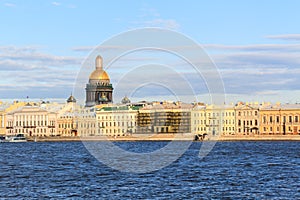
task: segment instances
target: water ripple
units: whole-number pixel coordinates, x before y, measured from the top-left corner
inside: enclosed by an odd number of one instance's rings
[[[198,159],[198,152],[201,146],[200,142],[193,143],[188,151],[179,159],[169,166],[158,171],[142,174],[133,174],[120,172],[109,168],[91,156],[82,143],[78,142],[65,143],[61,142],[58,143],[27,143],[21,144],[1,143],[0,176],[0,197],[6,199],[42,199],[46,198],[63,199],[182,199],[300,199],[300,147],[299,142],[219,142],[205,159]],[[151,152],[166,145],[166,142],[138,142],[130,143],[121,142],[117,144],[122,148],[135,152]]]

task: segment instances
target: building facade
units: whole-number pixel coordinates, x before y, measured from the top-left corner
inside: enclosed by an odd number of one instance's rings
[[[20,133],[33,137],[35,136],[39,137],[52,136],[56,136],[56,113],[47,111],[48,110],[43,109],[38,106],[32,105],[29,103],[24,106],[10,112],[6,116],[6,135],[14,135]]]
[[[84,108],[77,113],[77,132],[78,136],[82,137],[86,137],[99,135],[98,132],[98,128],[96,125],[96,114],[94,109]]]
[[[196,104],[191,111],[191,132],[195,134],[195,135],[199,135],[204,136],[202,135],[207,135],[206,126],[206,106],[203,104]]]
[[[71,95],[67,100],[67,104],[63,106],[63,108],[58,111],[57,118],[57,135],[60,136],[65,137],[69,137],[78,136],[77,129],[78,129],[77,124],[78,118],[77,120],[78,115],[77,114],[80,108],[76,103],[76,101],[75,97],[71,94]]]
[[[259,134],[259,119],[260,105],[257,103],[246,103],[240,102],[235,106],[236,126],[235,131],[237,135],[255,135]]]
[[[139,108],[138,106],[128,105],[115,105],[113,106],[107,106],[100,108],[96,109],[96,120],[97,120],[96,124],[98,129],[98,134],[100,135],[113,136],[121,136],[130,135],[136,133],[137,121],[137,115]]]
[[[265,135],[296,135],[300,134],[300,105],[298,104],[289,104],[281,105],[279,102],[275,105],[267,104],[263,104],[260,109],[260,134]]]
[[[206,130],[208,135],[213,137],[218,136],[220,136],[222,133],[222,113],[224,109],[223,107],[212,104],[206,106]]]
[[[191,133],[191,112],[192,104],[183,104],[180,102],[173,103],[169,102],[157,102],[152,105],[148,105],[144,107],[139,110],[138,115],[137,122],[138,128],[137,132],[140,133]]]
[[[222,128],[222,135],[235,135],[235,121],[236,123],[235,116],[235,109],[233,105],[225,105],[223,110],[222,111],[222,121],[223,119]]]
[[[5,135],[5,116],[6,114],[4,109],[0,109],[0,135]]]

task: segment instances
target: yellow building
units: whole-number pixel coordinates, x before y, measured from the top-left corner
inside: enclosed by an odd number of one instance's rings
[[[268,104],[263,104],[260,109],[260,134],[265,135],[282,135],[291,134],[295,135],[300,134],[300,105],[298,104],[288,104],[282,105],[278,103],[274,105]]]
[[[4,102],[0,101],[0,135],[5,135],[5,126],[4,117],[5,113],[4,109],[6,108],[3,107],[3,103]]]
[[[67,99],[67,103],[57,111],[58,115],[57,116],[57,135],[64,137],[73,137],[78,135],[77,130],[77,116],[78,111],[80,108],[76,103],[76,99],[72,95]]]
[[[0,109],[0,135],[5,135],[5,109]]]
[[[71,113],[65,113],[61,115],[57,118],[58,130],[57,128],[58,133],[57,135],[64,137],[70,137],[77,136],[77,119],[76,114],[69,112]]]
[[[235,120],[236,126],[235,131],[237,135],[252,135],[259,134],[259,104],[257,103],[247,103],[239,102],[235,107],[235,116],[236,116]]]
[[[199,135],[218,136],[219,134],[224,135],[234,135],[235,133],[235,113],[234,106],[226,106],[206,105],[206,106],[196,104],[198,105],[195,105],[191,112],[191,127],[192,133]]]
[[[192,108],[191,113],[191,132],[195,134],[195,135],[199,135],[203,136],[203,135],[207,134],[206,131],[206,108],[204,104],[198,103]]]
[[[222,121],[223,119],[222,128],[222,135],[235,135],[235,109],[233,105],[225,105],[222,111]]]

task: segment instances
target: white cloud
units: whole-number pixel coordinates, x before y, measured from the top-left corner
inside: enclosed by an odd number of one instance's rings
[[[4,6],[9,7],[15,7],[16,5],[17,4],[9,3],[4,3]]]
[[[27,92],[32,96],[47,95],[47,97],[62,97],[64,91],[71,91],[81,65],[81,57],[64,56],[60,56],[44,53],[39,48],[30,46],[25,47],[5,46],[0,46],[0,65],[1,77],[0,86],[1,94],[0,98],[10,98],[16,95]]]
[[[223,68],[225,67],[228,68],[237,67],[242,69],[243,68],[248,68],[267,66],[275,66],[280,67],[285,66],[293,67],[295,68],[300,66],[300,50],[298,53],[297,51],[293,52],[278,51],[272,52],[250,51],[252,52],[234,52],[214,54],[210,55],[210,56],[217,65]]]
[[[60,6],[62,4],[58,2],[52,2],[51,4],[55,6]]]
[[[178,30],[180,27],[179,23],[176,20],[172,19],[155,18],[155,19],[146,20],[142,20],[133,22],[132,23],[135,27],[133,28],[140,27],[148,27],[163,28],[175,30]]]
[[[26,62],[37,63],[41,65],[52,66],[77,65],[81,63],[82,59],[82,58],[78,57],[68,56],[58,56],[44,53],[40,51],[40,48],[31,46],[24,47],[6,46],[0,46],[0,57],[2,61],[7,60],[14,61],[22,63]]]
[[[281,91],[289,91],[292,97],[295,91],[299,91],[300,73],[300,56],[299,45],[282,44],[236,45],[206,44],[204,47],[221,51],[210,56],[217,66],[223,79],[227,95],[238,95],[260,101],[260,96],[271,99],[276,97],[280,100]],[[17,91],[22,94],[22,90],[27,91],[35,91],[35,95],[47,95],[47,97],[62,97],[70,92],[77,76],[77,69],[80,69],[82,58],[70,56],[59,56],[45,53],[41,51],[41,48],[32,46],[19,47],[11,46],[0,46],[0,70],[3,78],[0,82],[1,95],[13,95]],[[179,63],[171,57],[167,59],[156,52],[143,52],[143,54],[131,54],[123,58],[118,62],[114,63],[115,67],[109,68],[108,72],[115,87],[120,89],[120,85],[116,85],[119,77],[127,73],[122,68],[127,66],[131,67],[135,64],[155,63],[164,64],[168,64],[175,69],[184,69],[178,73],[187,78],[191,83],[197,94],[207,93],[205,85],[201,78],[189,73],[187,64],[183,62]],[[121,87],[123,94],[115,94],[116,97],[120,98],[127,94],[131,93],[124,89],[133,88],[138,84],[143,82],[143,76],[137,76],[130,81],[124,80]],[[172,86],[178,86],[177,89],[184,94],[184,88],[178,85],[178,80],[171,76],[166,76],[166,81]],[[94,49],[94,46],[73,47],[73,51],[90,51]],[[150,88],[141,95],[164,96],[163,89],[160,94],[155,95]],[[124,48],[120,46],[107,46],[106,49],[110,50]],[[83,77],[84,85],[88,78],[89,70],[86,76]],[[92,60],[90,70],[93,69],[94,60]],[[155,55],[161,58],[154,61]],[[17,84],[21,87],[12,88]]]
[[[131,27],[133,28],[140,27],[154,27],[170,29],[174,30],[178,30],[180,27],[180,25],[176,20],[172,19],[167,19],[162,16],[156,9],[148,7],[149,6],[144,6],[144,7],[140,9],[141,14],[137,16],[137,20],[130,23],[135,27]]]
[[[253,67],[246,68],[240,67],[242,68],[225,68],[227,69],[221,68],[220,71],[223,77],[231,77],[234,75],[286,75],[291,73],[290,70],[286,67],[280,68],[276,67],[272,68],[273,67],[255,66],[251,66]],[[300,71],[298,70],[296,71],[292,72],[300,75]]]
[[[232,45],[214,44],[205,44],[202,46],[208,50],[217,50],[236,51],[279,51],[300,51],[300,44],[262,44],[244,45]]]
[[[180,26],[176,21],[177,20],[169,19],[152,19],[154,20],[145,21],[140,25],[142,25],[146,27],[157,27],[169,29],[177,30],[181,27]]]
[[[81,46],[73,47],[72,49],[73,51],[82,52],[90,52],[94,50],[96,50],[97,47],[99,50],[100,51],[113,50],[124,49],[128,49],[128,47],[127,46],[109,45],[102,45],[100,46]]]
[[[222,51],[210,56],[217,66],[223,79],[225,88],[228,94],[246,94],[253,96],[260,94],[269,95],[263,91],[271,91],[275,93],[279,90],[290,90],[291,93],[296,90],[300,89],[298,85],[300,72],[300,56],[299,45],[279,44],[281,45],[274,44],[232,45],[208,44],[204,46]],[[154,51],[150,52],[142,52],[146,54],[133,54],[120,59],[127,62],[116,62],[114,67],[108,69],[114,84],[117,82],[119,76],[127,72],[121,68],[131,67],[148,63],[154,61],[159,64],[168,65],[185,77],[190,81],[197,94],[201,94],[207,90],[200,77],[193,76],[190,70],[188,64],[180,60],[169,57],[166,59],[165,55],[161,55]],[[136,86],[138,79],[141,83],[143,80],[142,76],[135,76],[134,82],[125,80],[122,91],[129,88]],[[170,85],[177,85],[179,81],[168,75],[167,79]],[[175,48],[183,48],[190,52],[194,49],[185,46],[181,47],[179,46]],[[150,89],[146,95],[158,96],[163,94],[152,95]],[[160,59],[153,60],[158,54]],[[183,92],[184,88],[177,87]],[[149,59],[144,56],[150,55]],[[257,100],[260,100],[258,95]],[[126,94],[119,94],[123,96]],[[128,90],[126,93],[130,93]],[[153,56],[151,61],[151,56]],[[199,63],[200,65],[204,63]]]
[[[293,40],[298,41],[300,40],[300,34],[283,34],[279,35],[270,35],[266,36],[266,38],[273,39],[289,40]]]
[[[73,47],[72,49],[73,51],[84,52],[89,52],[93,50],[96,46],[80,46],[76,47]]]

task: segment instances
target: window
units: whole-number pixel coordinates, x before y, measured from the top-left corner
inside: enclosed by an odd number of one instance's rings
[[[276,116],[276,123],[279,123],[280,119],[280,117],[278,116]]]
[[[298,116],[295,116],[295,122],[298,122],[299,118],[298,120]]]
[[[293,122],[292,121],[292,116],[289,116],[289,123]]]

